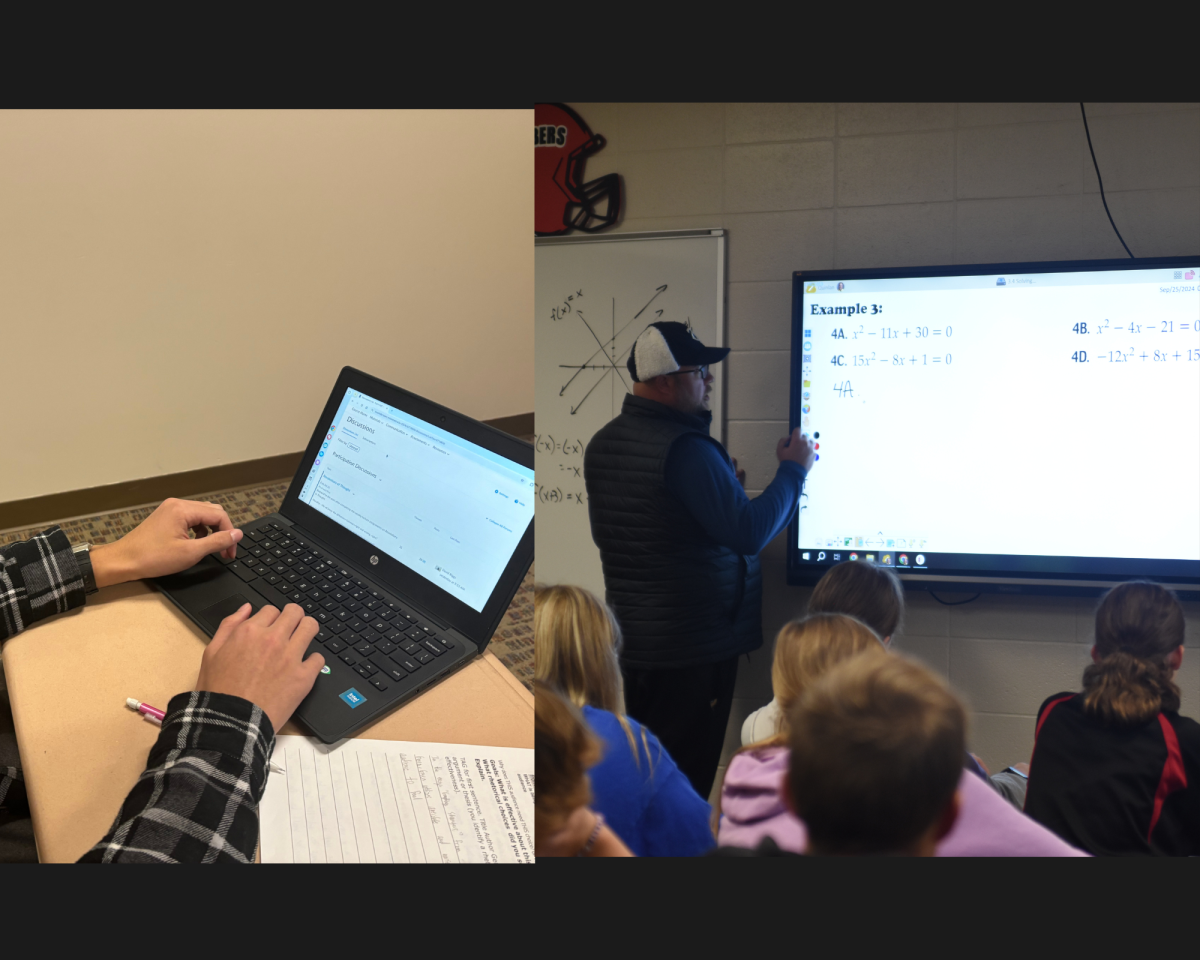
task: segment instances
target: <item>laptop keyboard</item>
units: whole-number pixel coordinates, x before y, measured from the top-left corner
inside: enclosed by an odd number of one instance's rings
[[[411,675],[436,666],[437,659],[453,649],[455,642],[395,599],[362,581],[304,538],[278,522],[262,521],[245,528],[234,562],[217,555],[222,564],[281,608],[287,603],[297,603],[321,625],[310,650],[320,649],[328,662],[336,658],[381,692]]]

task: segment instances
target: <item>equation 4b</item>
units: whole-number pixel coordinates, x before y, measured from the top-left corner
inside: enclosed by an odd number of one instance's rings
[[[537,488],[538,501],[545,504],[570,503],[581,505],[586,501],[584,491],[574,490],[563,491],[560,487],[547,487],[539,484]]]
[[[535,438],[535,450],[539,453],[560,453],[570,456],[582,456],[586,445],[581,439],[562,439],[547,435],[537,434]]]

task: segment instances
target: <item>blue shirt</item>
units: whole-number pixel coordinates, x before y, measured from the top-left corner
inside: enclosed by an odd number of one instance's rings
[[[681,436],[671,448],[665,469],[666,487],[682,501],[704,530],[718,543],[742,555],[755,556],[786,527],[796,508],[806,474],[804,468],[793,461],[781,461],[774,479],[758,497],[752,500],[747,497],[734,472],[714,444],[699,436]]]
[[[711,808],[696,792],[654,735],[632,719],[628,719],[637,747],[636,761],[625,732],[614,713],[585,705],[582,712],[592,731],[604,741],[604,758],[589,771],[594,799],[591,807],[604,816],[606,822],[636,856],[697,856],[714,847],[715,840],[709,824]],[[649,757],[643,744],[643,730],[649,749]]]

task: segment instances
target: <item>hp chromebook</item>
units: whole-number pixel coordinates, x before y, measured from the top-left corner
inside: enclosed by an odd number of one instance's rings
[[[326,744],[345,738],[409,700],[483,652],[531,564],[534,546],[534,450],[530,444],[347,366],[341,372],[278,513],[246,523],[235,561],[211,555],[185,572],[155,580],[159,588],[211,638],[222,620],[249,600],[254,608],[299,603],[321,626],[310,648],[324,654],[327,668],[293,716]]]

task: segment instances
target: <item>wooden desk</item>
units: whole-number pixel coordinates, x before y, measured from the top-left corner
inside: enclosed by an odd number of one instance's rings
[[[41,623],[4,643],[4,665],[40,860],[45,863],[75,861],[106,833],[125,797],[142,771],[159,729],[125,707],[128,696],[165,708],[172,695],[193,689],[207,637],[151,586],[139,581],[109,588],[90,598],[87,606]],[[533,748],[534,742],[533,697],[492,654],[486,654],[419,697],[360,733],[359,737]],[[280,734],[304,733],[289,722]]]

